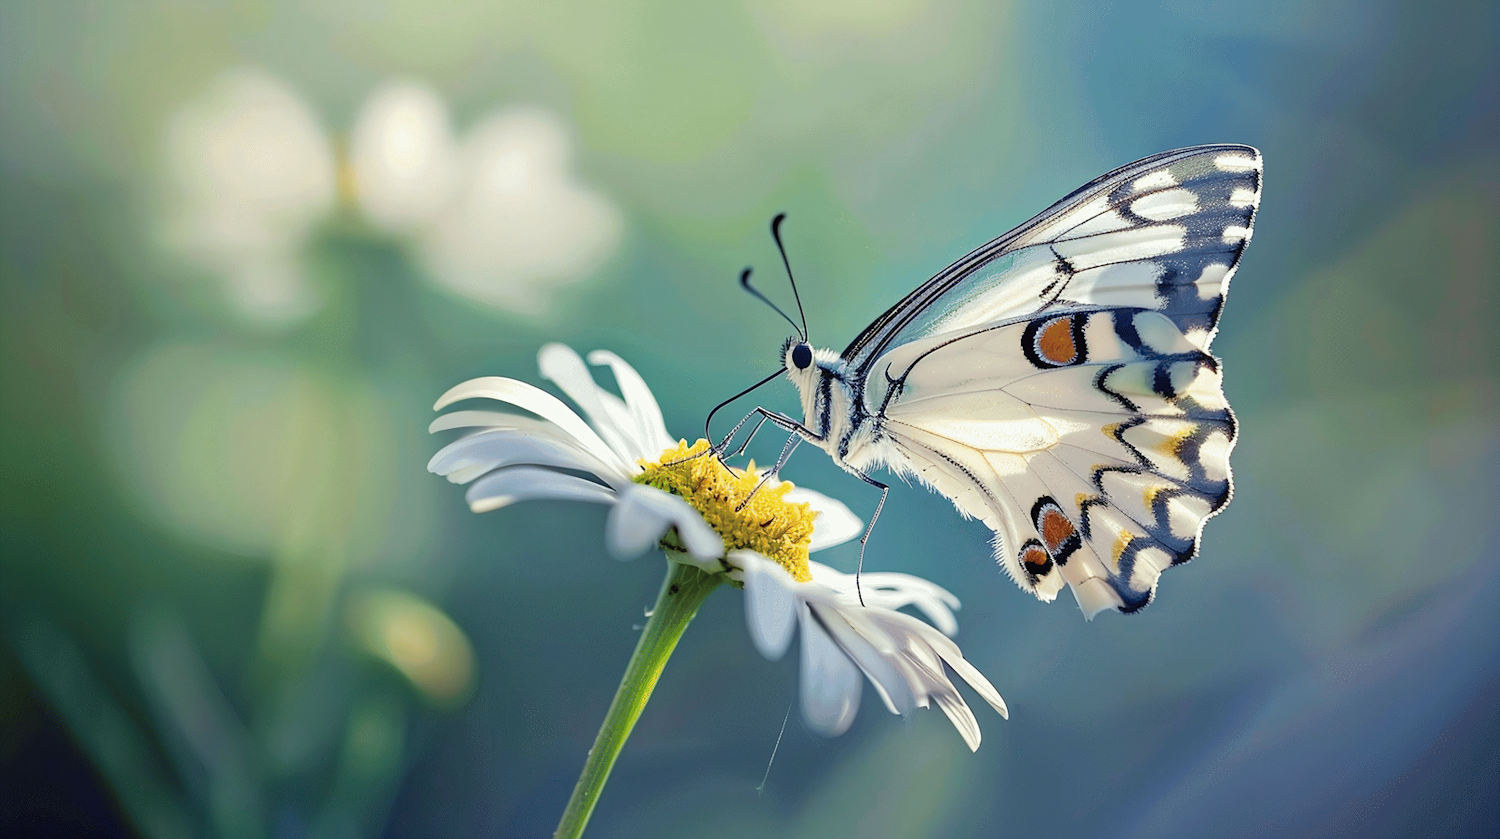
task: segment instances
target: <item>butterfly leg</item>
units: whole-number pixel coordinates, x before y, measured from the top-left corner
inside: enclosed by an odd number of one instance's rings
[[[758,421],[748,434],[743,442],[735,453],[735,457],[743,455],[753,439],[765,423],[766,418],[761,415]],[[724,448],[727,449],[729,439],[724,440]],[[749,416],[754,416],[754,411],[744,419],[748,420]],[[744,425],[742,420],[741,425]]]
[[[864,482],[881,490],[881,495],[874,512],[860,541],[860,554],[856,570],[856,590],[861,606],[865,605],[863,599],[862,590],[859,585],[859,576],[861,572],[867,542],[880,515],[889,492],[889,486],[880,482],[861,472],[854,470],[848,470]]]
[[[711,445],[709,451],[701,452],[663,465],[674,465],[686,462],[709,453],[714,454],[720,461],[721,465],[729,468],[723,453],[728,450],[731,443],[751,417],[757,416],[757,412],[753,411],[744,416],[725,436],[720,442]],[[765,417],[761,416],[759,421],[751,430],[750,434],[734,456],[742,454],[765,421]]]
[[[803,439],[800,435],[792,434],[789,438],[773,467],[765,472],[755,487],[735,509],[738,511],[743,509],[760,489],[773,477],[777,476],[788,460],[791,454]]]

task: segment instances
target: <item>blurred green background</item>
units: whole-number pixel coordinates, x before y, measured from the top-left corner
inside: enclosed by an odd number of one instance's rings
[[[784,298],[767,219],[786,210],[785,234],[815,343],[837,349],[915,283],[1099,173],[1156,151],[1204,142],[1252,143],[1266,155],[1265,201],[1215,343],[1241,423],[1235,502],[1207,528],[1201,558],[1166,579],[1143,615],[1083,621],[1067,596],[1049,608],[1020,593],[992,564],[988,532],[922,489],[895,487],[865,566],[921,574],[962,595],[960,645],[1010,702],[1009,722],[979,708],[985,745],[971,756],[938,712],[890,718],[869,690],[853,731],[824,741],[793,720],[757,793],[797,680],[793,661],[764,662],[748,643],[737,591],[715,593],[670,665],[590,824],[595,836],[1053,836],[1486,835],[1500,822],[1500,570],[1497,566],[1500,168],[1500,8],[1495,3],[871,2],[713,4],[688,2],[11,2],[0,5],[0,727],[0,826],[7,835],[504,836],[551,833],[659,582],[661,560],[607,561],[599,509],[538,503],[475,517],[456,488],[425,472],[433,399],[477,374],[537,380],[534,353],[547,340],[619,352],[653,384],[672,430],[691,439],[709,407],[774,368],[786,325],[734,284],[745,263]],[[870,514],[876,495],[807,449],[786,474]],[[858,552],[848,545],[820,557],[848,571]],[[789,385],[762,398],[793,409]]]

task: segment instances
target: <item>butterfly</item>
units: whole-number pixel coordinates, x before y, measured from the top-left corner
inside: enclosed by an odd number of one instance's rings
[[[1018,227],[959,259],[885,311],[840,353],[810,345],[805,325],[782,346],[782,371],[799,390],[803,421],[760,408],[756,412],[792,433],[777,467],[802,440],[818,445],[840,467],[883,491],[865,539],[884,504],[889,487],[869,475],[879,466],[926,485],[993,530],[996,559],[1020,587],[1049,602],[1067,584],[1087,618],[1108,609],[1134,613],[1152,601],[1160,573],[1195,556],[1205,522],[1228,504],[1232,491],[1229,457],[1237,436],[1237,423],[1223,392],[1221,364],[1210,352],[1229,281],[1251,236],[1261,188],[1260,152],[1244,145],[1205,145],[1156,154],[1097,177]]]

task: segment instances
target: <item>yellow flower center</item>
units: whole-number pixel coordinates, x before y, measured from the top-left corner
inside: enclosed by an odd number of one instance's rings
[[[691,448],[683,441],[663,452],[656,462],[639,461],[645,471],[632,480],[683,497],[722,538],[728,550],[743,549],[753,550],[780,564],[799,582],[810,582],[809,549],[816,513],[808,504],[787,502],[784,497],[794,486],[789,482],[772,480],[756,491],[762,477],[755,472],[753,461],[746,470],[728,470],[709,450],[709,443],[701,438]]]

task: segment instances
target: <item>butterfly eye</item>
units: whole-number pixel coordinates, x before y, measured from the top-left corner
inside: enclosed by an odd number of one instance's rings
[[[791,356],[792,362],[798,370],[804,370],[811,366],[812,362],[812,349],[806,344],[799,344],[793,348]]]

